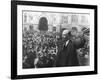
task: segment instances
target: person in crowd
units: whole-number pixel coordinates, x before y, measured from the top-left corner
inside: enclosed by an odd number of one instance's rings
[[[61,53],[58,53],[56,61],[56,66],[58,67],[73,66],[79,66],[79,61],[77,55],[77,51],[76,50],[84,46],[85,42],[85,37],[81,34],[82,37],[78,37],[79,33],[78,35],[78,29],[76,27],[72,27],[71,31],[67,30],[64,30],[62,34],[63,40],[62,38],[63,44],[63,49],[59,52]]]

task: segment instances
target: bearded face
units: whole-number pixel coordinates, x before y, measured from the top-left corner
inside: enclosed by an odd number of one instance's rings
[[[62,38],[65,38],[66,36],[66,34],[62,34]]]

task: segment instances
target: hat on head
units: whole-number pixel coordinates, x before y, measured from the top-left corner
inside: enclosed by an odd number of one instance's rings
[[[78,31],[77,27],[72,27],[72,30],[74,30]]]

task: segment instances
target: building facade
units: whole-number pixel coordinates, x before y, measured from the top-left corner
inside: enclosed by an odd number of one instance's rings
[[[47,21],[48,29],[47,31],[51,31],[49,32],[54,31],[59,32],[63,29],[71,29],[71,27],[76,27],[80,30],[82,29],[80,28],[87,27],[89,28],[90,27],[89,24],[90,26],[89,21],[89,17],[90,15],[89,14],[75,13],[55,13],[51,12],[53,13],[49,12],[28,12],[24,11],[23,14],[23,30],[25,28],[29,29],[29,26],[32,25],[34,30],[39,31],[39,21],[42,20],[40,19],[44,17]]]

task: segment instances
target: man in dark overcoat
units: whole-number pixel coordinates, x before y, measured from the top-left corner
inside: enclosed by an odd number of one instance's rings
[[[77,54],[77,49],[78,49],[84,46],[85,42],[85,39],[83,35],[80,36],[82,37],[77,37],[77,33],[78,31],[76,27],[72,27],[71,31],[65,30],[64,30],[62,34],[64,34],[62,36],[64,37],[63,42],[64,42],[63,47],[63,49],[58,53],[56,61],[56,66],[59,67],[74,66],[79,66],[79,60]]]

